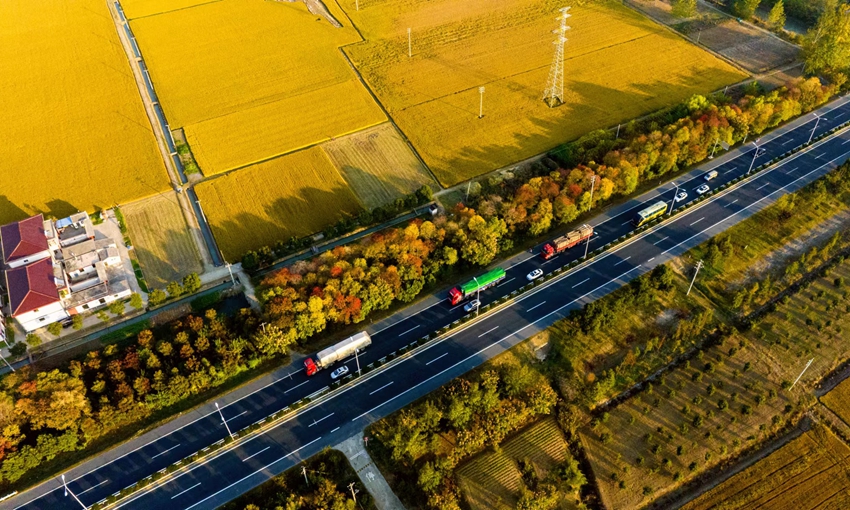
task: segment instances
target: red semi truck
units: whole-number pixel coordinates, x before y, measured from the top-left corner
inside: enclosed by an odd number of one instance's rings
[[[316,355],[316,359],[308,358],[304,361],[306,372],[308,376],[312,376],[321,369],[326,368],[336,362],[349,356],[353,355],[355,351],[359,351],[371,345],[371,339],[369,334],[365,332],[360,332],[351,337],[321,351]]]
[[[557,238],[543,246],[541,253],[542,257],[547,260],[567,249],[568,249],[591,237],[594,233],[593,228],[588,225],[583,225],[577,229],[569,232],[564,236]]]

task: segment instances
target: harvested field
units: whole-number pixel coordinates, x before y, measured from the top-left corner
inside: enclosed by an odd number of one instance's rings
[[[821,402],[829,408],[846,423],[850,426],[850,379],[846,379],[826,394],[821,397]]]
[[[147,281],[154,288],[163,288],[171,281],[180,280],[183,276],[192,272],[201,272],[202,268],[196,246],[189,231],[175,192],[168,192],[123,206],[121,209],[125,217],[131,240]]]
[[[776,37],[745,24],[729,19],[715,26],[701,31],[700,42],[706,46],[737,63],[752,73],[761,73],[792,62],[799,58],[801,49]]]
[[[314,147],[205,181],[195,187],[220,248],[228,260],[238,260],[246,251],[273,244],[278,240],[287,240],[292,236],[301,236],[314,233],[337,220],[343,214],[356,214],[362,209],[350,188],[319,147]]]
[[[502,444],[498,453],[489,451],[479,454],[457,468],[456,473],[459,485],[467,502],[472,510],[500,509],[509,510],[515,508],[522,476],[517,463],[521,461],[530,461],[540,478],[544,478],[549,471],[566,459],[569,455],[564,437],[553,418],[546,418],[532,425]]]
[[[361,40],[351,27],[335,28],[327,20],[309,13],[303,3],[273,2],[258,0],[223,0],[130,21],[172,129],[182,127],[202,171],[208,175],[242,167],[384,122],[386,117],[356,77],[337,47]]]
[[[850,504],[850,448],[836,437],[826,427],[817,427],[791,442],[761,461],[683,506],[683,510],[733,509],[740,510],[753,509],[774,510],[807,510],[846,509]]]
[[[4,120],[0,128],[0,162],[0,224],[20,219],[39,212],[59,218],[80,210],[91,211],[144,197],[168,188],[168,178],[130,68],[105,2],[101,0],[7,0],[0,3],[0,108]]]
[[[370,209],[384,205],[404,195],[410,194],[426,184],[437,190],[437,185],[430,173],[411,150],[392,124],[386,123],[379,126],[323,144],[322,147],[363,204]]]
[[[634,11],[615,2],[601,1],[572,7],[565,63],[565,105],[551,109],[541,101],[552,57],[556,11],[564,5],[554,0],[388,0],[367,2],[356,12],[354,0],[341,0],[341,6],[367,40],[344,48],[373,91],[443,184],[447,186],[540,153],[597,128],[611,126],[698,93],[704,93],[744,78],[742,73]],[[479,120],[479,86],[484,86],[484,117]],[[412,57],[408,57],[407,28],[412,28]]]

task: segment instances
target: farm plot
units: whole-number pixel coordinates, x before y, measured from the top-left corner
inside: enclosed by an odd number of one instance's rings
[[[728,19],[715,26],[701,29],[700,42],[724,56],[734,61],[752,73],[761,73],[794,61],[800,56],[801,49],[777,37],[741,23],[733,19]]]
[[[139,18],[191,7],[222,0],[121,0],[121,5],[128,19],[132,19]]]
[[[131,24],[172,128],[182,127],[202,171],[208,175],[242,167],[384,122],[386,117],[356,77],[338,47],[361,39],[351,27],[335,28],[323,18],[310,14],[303,3],[269,2],[261,0],[222,0],[162,14],[133,20]]]
[[[478,455],[457,468],[456,473],[459,485],[468,504],[474,510],[497,509],[509,510],[515,508],[522,475],[517,462],[531,462],[538,477],[544,478],[549,471],[566,459],[569,455],[564,437],[553,418],[546,418],[530,426],[517,435],[502,444],[498,453],[488,451]]]
[[[147,281],[154,288],[163,288],[171,281],[180,280],[183,276],[192,272],[201,272],[202,268],[196,246],[189,231],[175,192],[168,192],[122,206],[121,210],[125,217],[131,240]]]
[[[168,181],[150,124],[145,114],[135,82],[105,3],[100,0],[7,0],[0,3],[0,108],[4,119],[0,129],[0,224],[20,219],[39,212],[59,218],[82,209],[90,211],[137,199],[167,189]]]
[[[562,4],[554,0],[397,0],[369,1],[356,10],[354,0],[341,0],[342,7],[367,40],[343,48],[400,128],[411,141],[443,185],[451,185],[474,176],[533,156],[596,128],[607,127],[686,98],[695,93],[705,93],[744,78],[744,74],[628,8],[614,2],[602,1],[572,7],[565,62],[565,105],[550,109],[541,101],[553,54],[552,31],[558,25],[554,18]],[[479,119],[479,89],[484,86],[484,117]],[[412,28],[412,57],[408,57],[407,29]]]
[[[820,398],[821,402],[829,408],[846,423],[850,425],[850,379],[846,379],[826,394]]]
[[[738,474],[683,506],[683,510],[733,509],[744,510],[748,509],[781,510],[792,508],[796,510],[843,509],[850,505],[850,448],[824,427],[816,427],[746,470]]]
[[[247,251],[266,245],[272,245],[278,240],[287,240],[292,236],[302,236],[316,232],[337,220],[342,214],[357,214],[362,208],[349,187],[319,147],[314,147],[205,181],[195,187],[205,213],[224,256],[229,260],[236,260]]]
[[[436,185],[431,175],[391,124],[387,123],[323,144],[322,147],[363,204],[370,209],[384,205],[402,196],[414,192],[423,185],[428,185],[435,189]]]

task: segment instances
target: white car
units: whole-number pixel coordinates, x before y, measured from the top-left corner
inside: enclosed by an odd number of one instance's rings
[[[481,304],[479,300],[475,299],[464,306],[464,310],[467,312],[470,312],[480,307],[480,303]]]
[[[528,281],[532,281],[542,276],[543,274],[543,270],[538,268],[534,270],[527,275],[527,279]]]
[[[335,380],[349,373],[349,368],[346,366],[342,366],[332,372],[331,375],[331,380]]]
[[[687,192],[683,190],[683,191],[678,192],[675,197],[675,202],[680,202],[686,199],[688,196]]]
[[[706,193],[710,190],[710,187],[706,184],[704,184],[700,186],[695,190],[698,195],[702,195]]]

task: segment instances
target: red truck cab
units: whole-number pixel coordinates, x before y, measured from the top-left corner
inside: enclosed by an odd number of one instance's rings
[[[547,260],[554,256],[556,253],[555,247],[550,243],[546,243],[542,249],[541,254],[544,260]]]
[[[452,306],[456,305],[463,300],[463,294],[459,288],[455,287],[449,291],[449,301]]]
[[[306,371],[307,376],[311,376],[318,372],[318,368],[314,362],[311,358],[308,358],[304,360],[304,364]]]

